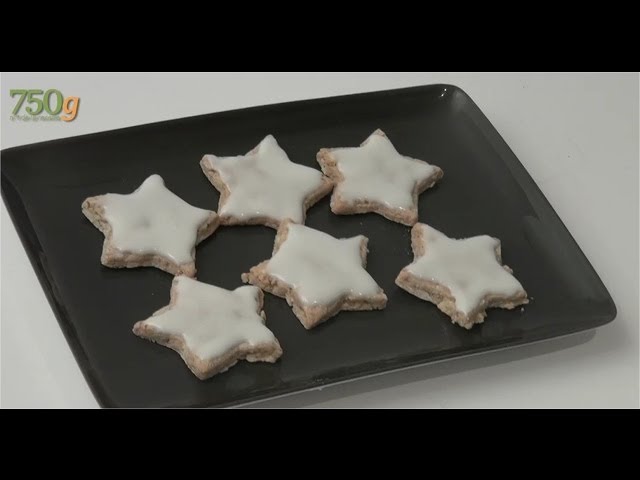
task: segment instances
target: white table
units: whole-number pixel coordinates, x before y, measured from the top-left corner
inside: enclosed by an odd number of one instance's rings
[[[479,105],[535,179],[603,279],[618,307],[618,319],[593,333],[402,371],[265,402],[262,406],[387,407],[638,407],[639,396],[638,319],[638,74],[448,74],[442,73],[354,74],[304,74],[154,74],[45,74],[39,75],[3,74],[1,89],[2,148],[28,143],[180,117],[270,103],[431,83],[453,83],[464,89]],[[3,204],[2,208],[1,335],[1,401],[3,407],[94,407],[98,406],[84,380],[41,289]],[[8,120],[13,101],[7,101],[9,88],[57,88],[65,95],[81,96],[80,112],[74,122],[25,124]]]

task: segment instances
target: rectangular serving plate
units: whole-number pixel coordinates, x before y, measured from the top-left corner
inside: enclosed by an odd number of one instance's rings
[[[99,404],[109,407],[223,406],[236,405],[431,362],[516,346],[591,329],[614,320],[617,307],[593,268],[530,176],[486,117],[464,91],[452,85],[433,85],[287,103],[204,115],[12,148],[2,151],[1,185],[3,198],[31,262],[76,359]],[[218,195],[200,171],[199,161],[203,154],[236,155],[251,150],[268,132],[274,135],[293,161],[318,168],[314,155],[321,147],[356,146],[378,127],[384,130],[401,153],[441,166],[446,174],[439,184],[419,197],[419,219],[455,238],[488,233],[501,239],[504,263],[512,267],[532,299],[523,310],[491,310],[486,322],[469,331],[454,325],[436,307],[399,289],[393,282],[400,269],[411,261],[410,229],[374,214],[337,216],[330,212],[328,196],[309,210],[306,225],[342,238],[364,233],[369,239],[368,270],[390,297],[386,310],[371,312],[344,312],[309,332],[303,328],[283,299],[265,295],[266,323],[279,339],[285,353],[277,364],[240,363],[227,372],[202,382],[191,374],[175,352],[135,337],[131,326],[167,303],[172,276],[153,268],[113,270],[99,264],[103,235],[84,218],[79,207],[85,197],[108,192],[130,193],[152,172],[163,176],[169,188],[194,206],[217,210]],[[240,286],[240,274],[271,255],[275,231],[266,227],[223,227],[197,248],[198,280],[227,288]]]

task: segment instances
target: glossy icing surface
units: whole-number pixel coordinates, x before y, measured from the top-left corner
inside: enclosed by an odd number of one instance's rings
[[[231,291],[211,285],[180,275],[175,281],[177,299],[172,307],[157,315],[151,317],[143,322],[169,334],[181,335],[189,349],[201,359],[206,360],[220,356],[242,343],[253,345],[272,342],[276,339],[273,334],[264,324],[264,319],[257,313],[258,303],[258,287],[243,286]]]
[[[338,239],[320,231],[301,225],[290,224],[287,238],[267,265],[267,271],[279,279],[294,287],[302,302],[309,304],[331,304],[348,295],[354,297],[365,297],[374,295],[381,290],[379,286],[362,265],[360,246],[364,237],[360,235],[352,238]]]
[[[246,155],[227,157],[218,157],[214,155],[206,155],[203,160],[208,166],[218,172],[230,193],[224,204],[220,206],[219,214],[236,217],[243,219],[258,217],[267,217],[279,220],[290,219],[298,224],[304,221],[304,200],[323,184],[323,174],[318,170],[291,162],[286,153],[279,145],[273,135],[267,135],[254,150]]]
[[[377,202],[391,208],[402,209],[409,209],[414,205],[413,192],[416,185],[436,173],[437,167],[420,160],[414,159],[400,154],[388,138],[383,134],[375,132],[360,147],[342,148],[331,149],[331,153],[336,160],[338,169],[345,179],[336,186],[336,191],[344,201],[368,200]]]
[[[447,287],[455,299],[457,309],[466,314],[471,312],[485,296],[491,294],[508,297],[518,294],[523,288],[519,281],[497,262],[495,250],[500,244],[498,239],[485,235],[461,239],[452,239],[435,229],[425,224],[416,224],[415,228],[422,228],[422,237],[425,247],[425,253],[406,268],[411,273],[417,276],[440,284]]]
[[[178,264],[187,263],[193,261],[193,251],[196,244],[198,229],[207,219],[212,212],[192,206],[167,189],[161,176],[155,174],[148,177],[132,194],[118,194],[110,193],[103,196],[104,216],[111,226],[112,234],[111,242],[114,247],[120,250],[141,254],[159,254],[169,258]]]

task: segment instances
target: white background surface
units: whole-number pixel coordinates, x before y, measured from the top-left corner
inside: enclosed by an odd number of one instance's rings
[[[261,104],[432,83],[453,83],[464,89],[482,109],[536,181],[598,271],[618,307],[618,319],[597,332],[398,372],[265,402],[260,406],[401,407],[638,407],[639,397],[638,315],[638,121],[639,95],[637,74],[457,74],[434,73],[356,74],[3,74],[0,89],[1,148],[191,115]],[[77,366],[2,203],[1,220],[1,401],[2,407],[97,407],[96,403]],[[10,88],[57,88],[64,94],[82,97],[78,118],[70,123],[36,123],[8,122],[14,101],[8,97]]]

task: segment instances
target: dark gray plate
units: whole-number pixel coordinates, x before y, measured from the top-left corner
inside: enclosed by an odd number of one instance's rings
[[[96,397],[102,406],[222,406],[251,401],[399,368],[546,339],[596,327],[614,319],[616,306],[593,268],[523,166],[472,100],[456,86],[435,85],[281,104],[206,115],[2,150],[2,193],[23,244],[75,356]],[[131,193],[150,173],[162,174],[169,188],[195,206],[216,210],[218,195],[200,171],[199,161],[203,154],[236,155],[252,149],[267,133],[272,133],[294,161],[317,168],[315,156],[319,148],[357,145],[378,127],[384,130],[401,153],[440,165],[446,174],[440,184],[420,196],[419,218],[455,238],[487,233],[501,239],[504,262],[511,266],[533,300],[523,311],[490,310],[487,322],[468,331],[454,325],[431,304],[420,300],[397,288],[393,282],[400,269],[412,260],[409,228],[372,214],[339,217],[330,213],[328,196],[309,211],[307,225],[340,237],[364,234],[369,238],[368,270],[390,297],[386,310],[373,312],[344,312],[311,331],[304,329],[283,300],[266,294],[267,323],[279,339],[285,354],[277,364],[241,364],[205,382],[195,379],[175,352],[133,336],[131,326],[167,303],[172,276],[155,269],[113,270],[100,265],[103,235],[82,216],[80,206],[84,197],[109,192]],[[223,227],[197,248],[198,280],[232,289],[240,285],[240,274],[270,256],[275,232],[267,227]]]

